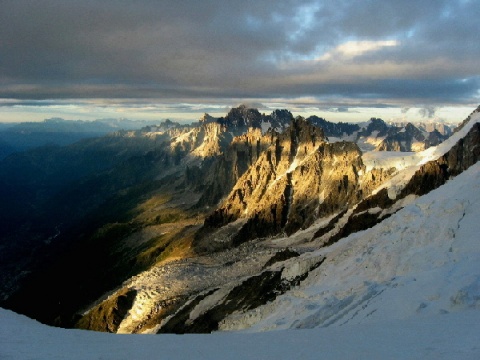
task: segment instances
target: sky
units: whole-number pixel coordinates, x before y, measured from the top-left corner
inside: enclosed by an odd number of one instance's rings
[[[36,121],[51,117],[84,120],[109,117],[136,119],[198,119],[204,112],[222,116],[232,107],[243,103],[268,113],[278,108],[286,108],[296,115],[316,114],[332,121],[364,121],[373,116],[386,119],[427,120],[463,120],[480,102],[480,48],[478,41],[480,2],[473,0],[364,0],[360,1],[282,0],[209,0],[199,1],[137,0],[1,0],[0,6],[0,121]]]

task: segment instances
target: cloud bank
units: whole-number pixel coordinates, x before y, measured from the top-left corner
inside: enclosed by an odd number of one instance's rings
[[[203,101],[224,103],[231,99],[247,99],[252,102],[313,98],[317,105],[341,108],[365,105],[433,108],[445,105],[469,105],[478,103],[480,84],[480,48],[478,38],[480,3],[472,0],[398,1],[301,1],[287,0],[243,1],[223,0],[187,1],[49,0],[3,0],[0,19],[0,99],[18,102],[53,100],[92,99],[107,104],[109,99],[128,99],[135,102],[198,103]]]

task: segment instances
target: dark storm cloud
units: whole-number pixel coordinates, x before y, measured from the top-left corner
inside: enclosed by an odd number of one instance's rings
[[[305,1],[283,0],[252,1],[214,0],[199,1],[51,0],[2,0],[0,16],[0,97],[17,99],[115,98],[252,98],[316,96],[337,95],[359,100],[372,98],[434,101],[467,102],[478,95],[480,71],[478,37],[480,6],[478,1],[397,1]]]

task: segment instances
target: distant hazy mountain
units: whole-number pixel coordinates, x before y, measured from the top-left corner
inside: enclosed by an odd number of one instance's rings
[[[438,130],[434,129],[430,132],[419,128],[408,122],[404,127],[393,127],[379,144],[376,149],[380,151],[402,151],[406,152],[413,151],[422,151],[432,146],[436,146],[448,138],[448,135],[442,135]]]
[[[314,123],[323,128],[330,141],[351,141],[356,142],[363,151],[369,151],[373,150],[382,151],[390,151],[415,152],[424,150],[432,146],[436,146],[449,137],[453,131],[448,125],[442,124],[417,124],[407,123],[403,124],[395,123],[387,123],[381,119],[373,118],[367,122],[360,124],[336,123],[330,123],[322,119],[320,123],[316,118]]]
[[[35,147],[47,145],[58,145],[62,146],[71,144],[82,139],[101,136],[114,131],[121,130],[129,130],[138,129],[151,124],[151,122],[141,121],[134,121],[126,119],[102,119],[93,121],[71,120],[66,120],[59,118],[46,119],[42,122],[26,122],[14,124],[4,124],[4,126],[0,126],[0,159],[14,152],[27,150]]]
[[[437,130],[441,135],[448,136],[452,134],[454,129],[459,125],[457,124],[443,122],[439,122],[428,121],[424,122],[392,122],[388,124],[396,127],[406,127],[409,123],[413,125],[419,129],[423,131],[430,132]]]

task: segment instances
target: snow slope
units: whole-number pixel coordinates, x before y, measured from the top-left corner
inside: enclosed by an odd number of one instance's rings
[[[262,331],[278,329],[326,327],[336,327],[353,324],[370,324],[397,319],[420,319],[425,317],[470,310],[476,314],[480,311],[480,226],[478,219],[480,204],[480,162],[444,185],[415,201],[387,219],[370,229],[350,235],[330,247],[303,254],[303,258],[326,258],[322,265],[310,273],[308,278],[297,288],[279,297],[273,302],[244,314],[233,315],[224,322],[223,329],[242,329],[250,327],[249,331]],[[295,258],[298,263],[302,258]]]

